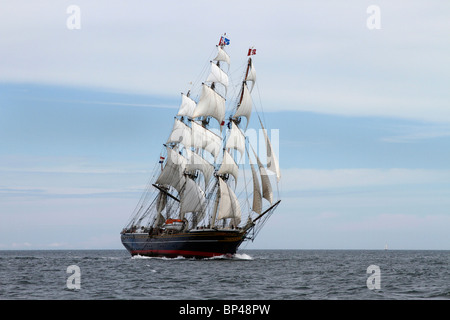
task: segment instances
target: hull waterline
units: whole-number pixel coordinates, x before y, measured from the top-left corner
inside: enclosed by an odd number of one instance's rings
[[[171,258],[180,256],[191,258],[204,258],[225,255],[231,255],[235,254],[238,248],[245,238],[245,232],[231,230],[227,231],[213,230],[208,231],[195,231],[166,235],[150,235],[146,233],[125,233],[121,235],[121,239],[122,243],[132,256],[136,255],[156,257],[169,257]]]

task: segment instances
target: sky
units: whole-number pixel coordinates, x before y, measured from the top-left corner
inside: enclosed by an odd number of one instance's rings
[[[239,79],[245,66],[247,49],[253,46],[258,50],[253,60],[257,74],[257,86],[253,93],[268,128],[278,130],[276,143],[282,178],[279,189],[282,202],[254,241],[244,244],[246,249],[383,249],[387,244],[390,249],[450,250],[450,244],[450,6],[447,1],[323,1],[230,1],[226,3],[207,1],[44,1],[2,1],[0,5],[0,249],[122,249],[119,233],[128,221],[159,157],[162,144],[169,135],[180,101],[180,94],[199,82],[220,37],[225,31],[230,40],[227,50],[231,58],[230,78]],[[74,18],[70,5],[77,5],[80,14]]]

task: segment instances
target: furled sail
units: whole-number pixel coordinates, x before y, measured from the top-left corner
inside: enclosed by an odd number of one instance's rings
[[[205,210],[205,206],[206,202],[204,193],[198,185],[191,178],[187,178],[183,189],[181,193],[180,202],[180,214],[182,215],[188,212],[200,212]]]
[[[182,92],[182,100],[177,116],[186,116],[190,118],[192,118],[192,115],[196,106],[196,102],[184,94]]]
[[[233,117],[235,119],[239,117],[243,116],[247,118],[247,125],[250,120],[250,118],[252,110],[252,99],[246,83],[245,84],[244,82],[243,87],[242,99],[238,107],[236,112]]]
[[[203,127],[199,124],[194,121],[191,122],[192,128],[192,136],[191,145],[195,148],[200,148],[207,151],[213,155],[215,160],[219,154],[222,147],[222,138],[217,135],[211,131]]]
[[[207,82],[216,82],[220,83],[227,88],[229,80],[228,79],[228,75],[222,70],[216,64],[211,62],[211,72],[208,77],[206,81]]]
[[[171,186],[177,190],[180,194],[181,189],[185,183],[184,170],[186,166],[186,159],[177,152],[167,146],[167,159],[166,164],[164,168],[156,181],[156,184],[167,186]]]
[[[218,121],[220,125],[223,123],[225,116],[225,99],[204,83],[202,86],[202,91],[200,99],[195,109],[193,114],[193,118],[210,116],[214,118]]]
[[[227,140],[226,147],[228,149],[232,148],[238,150],[241,154],[241,158],[244,154],[245,150],[245,136],[243,133],[233,121],[231,124],[230,134]]]
[[[175,118],[174,123],[171,134],[170,135],[167,141],[167,143],[181,143],[186,147],[184,148],[189,148],[191,145],[191,128],[189,127],[181,121]]]
[[[218,214],[217,219],[221,219],[232,218],[236,226],[240,223],[241,219],[241,212],[240,205],[237,198],[235,194],[223,179],[219,178],[220,197],[220,201],[218,209]]]
[[[217,173],[219,175],[227,174],[231,174],[234,177],[235,181],[235,186],[237,183],[237,181],[239,170],[238,166],[234,160],[229,153],[225,149],[223,158],[222,163]]]

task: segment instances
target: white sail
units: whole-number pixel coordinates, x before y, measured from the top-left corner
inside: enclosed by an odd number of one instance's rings
[[[259,167],[260,171],[262,187],[263,198],[264,198],[270,202],[272,205],[273,200],[273,196],[272,187],[266,169],[262,166]]]
[[[207,82],[218,82],[225,86],[227,89],[229,80],[228,79],[228,75],[222,70],[214,63],[211,62],[211,72],[208,77],[206,81]]]
[[[167,186],[171,186],[175,188],[179,193],[185,182],[185,178],[183,173],[186,165],[186,159],[177,152],[171,149],[172,148],[167,148],[167,160],[163,170],[156,181],[156,184]]]
[[[242,132],[234,122],[232,122],[231,125],[230,134],[227,140],[226,147],[228,149],[232,148],[238,150],[241,154],[241,158],[244,154],[245,150],[245,136]]]
[[[252,164],[250,164],[252,172],[253,184],[253,197],[252,210],[260,215],[262,211],[262,201],[261,188],[259,183],[258,176],[256,170]]]
[[[201,117],[205,117],[210,116],[216,119],[219,123],[221,125],[224,120],[225,116],[225,99],[204,83],[202,86],[202,91],[200,99],[195,109],[192,117],[194,118]]]
[[[241,220],[241,215],[242,215],[241,211],[240,204],[235,194],[227,184],[228,190],[228,192],[230,196],[231,205],[233,214],[234,215],[232,223],[234,226],[238,226],[240,224]]]
[[[281,178],[281,174],[279,165],[278,160],[273,150],[271,143],[268,137],[266,129],[263,126],[261,120],[260,121],[261,125],[265,138],[266,143],[267,159],[267,169],[268,169],[276,174],[277,180],[279,182]]]
[[[266,170],[258,157],[253,149],[252,149],[254,154],[256,158],[260,173],[262,188],[262,196],[272,204],[273,198],[273,193],[271,183]]]
[[[192,121],[192,136],[191,145],[196,148],[201,148],[207,151],[213,155],[215,160],[219,154],[222,147],[222,138],[210,131],[194,121]]]
[[[235,181],[235,185],[236,185],[239,172],[239,170],[238,166],[234,160],[229,153],[228,153],[225,149],[223,158],[222,163],[217,173],[219,175],[227,174],[231,174],[234,177]]]
[[[210,180],[214,171],[214,166],[202,157],[194,152],[190,151],[191,150],[186,150],[188,155],[188,159],[189,159],[186,166],[186,170],[191,172],[196,170],[200,170],[203,173],[204,177],[205,185],[205,189]]]
[[[233,117],[235,119],[243,116],[247,118],[247,125],[250,120],[251,113],[252,111],[252,102],[251,95],[249,91],[246,83],[244,83],[243,88],[242,100],[239,105],[236,112]]]
[[[220,198],[220,202],[219,202],[217,219],[222,220],[220,219],[233,218],[236,226],[240,223],[241,219],[241,212],[240,205],[235,194],[223,180],[222,178],[219,178]]]
[[[192,115],[196,106],[196,105],[195,101],[188,97],[184,94],[182,92],[182,100],[177,116],[186,116],[190,118],[192,118]]]
[[[164,192],[160,191],[158,195],[157,204],[157,210],[158,214],[162,214],[161,213],[164,209],[167,203],[167,194]]]
[[[171,134],[170,135],[166,143],[182,143],[188,149],[191,145],[191,128],[189,127],[181,121],[177,119],[175,119]]]
[[[223,48],[217,47],[218,48],[218,52],[216,57],[212,60],[217,61],[223,61],[230,65],[230,59],[229,55],[222,49]]]
[[[198,185],[191,178],[187,178],[183,189],[181,193],[180,202],[180,215],[189,212],[200,212],[205,210],[205,204],[206,202],[204,193]]]
[[[254,86],[256,82],[256,73],[255,69],[253,65],[253,63],[252,62],[248,72],[246,79],[246,81],[252,81],[252,86],[250,90],[250,92],[252,91]]]
[[[157,215],[154,224],[155,227],[159,227],[164,223],[165,219],[163,215],[162,216],[162,211],[163,211],[167,203],[167,194],[161,191],[160,191],[158,195],[157,202]]]

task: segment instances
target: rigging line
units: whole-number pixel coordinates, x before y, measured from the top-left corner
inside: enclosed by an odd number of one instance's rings
[[[211,52],[208,57],[210,59],[207,59],[207,63],[204,64],[200,72],[197,77],[192,83],[192,88],[197,88],[200,82],[205,82],[201,80],[206,78],[208,68],[210,65],[210,61],[212,60],[215,49],[212,49]],[[195,100],[199,101],[199,97],[201,93],[201,90],[198,90],[200,91],[196,93]]]
[[[148,180],[145,188],[141,195],[140,199],[137,204],[131,215],[130,214],[129,222],[126,227],[133,225],[141,213],[142,215],[141,210],[145,207],[149,197],[151,181],[154,179],[151,176]],[[156,165],[155,164],[153,171],[154,173],[156,166]]]
[[[232,114],[236,104],[236,102],[238,98],[238,93],[236,93],[237,89],[239,88],[239,84],[236,84],[231,76],[231,74],[228,74],[230,83],[228,87],[229,94],[227,95],[232,98],[228,99],[226,99],[230,101],[228,104],[227,111],[231,114],[226,118],[228,118],[233,115]]]
[[[241,183],[245,186],[243,188],[240,186],[239,190],[235,192],[236,196],[239,198],[243,197],[244,195],[247,199],[248,202],[248,197],[250,195],[247,190],[248,185],[253,182],[252,179],[246,179],[245,174],[245,169],[241,170],[244,172],[244,179],[243,177],[244,182]],[[248,207],[250,208],[249,202],[248,204],[247,202]],[[245,195],[244,192],[244,188],[245,190]],[[253,194],[252,192],[251,195]]]
[[[257,83],[255,83],[255,85],[257,88],[259,102],[261,109],[261,111],[263,119],[261,122],[264,124],[264,127],[267,127],[265,116],[264,109],[262,103],[259,87]],[[257,111],[258,118],[261,120],[259,116],[259,112]]]
[[[157,199],[157,196],[151,203],[138,220],[138,221],[142,221],[144,218],[150,214],[151,214],[151,212],[150,208],[152,208]]]
[[[248,64],[246,63],[241,65],[241,66],[231,73],[228,74],[230,81],[231,85],[229,87],[232,92],[230,102],[231,100],[231,105],[228,109],[229,115],[227,118],[230,118],[236,112],[240,98],[242,83],[245,82],[245,70],[243,76],[240,76],[237,84],[235,84],[235,83],[231,77],[232,73],[233,75],[239,71],[240,71],[242,75],[242,67]]]
[[[264,122],[264,126],[266,126],[266,121],[265,117],[264,108],[262,104],[261,93],[259,90],[259,86],[257,82],[256,84],[255,82],[254,87],[256,86],[256,91],[258,91],[258,95],[259,103],[261,107],[261,113],[263,114]]]
[[[233,90],[234,92],[241,87],[242,81],[245,81],[245,70],[242,76],[242,70],[246,64],[242,64],[239,68],[234,71],[233,72],[228,74],[229,76],[229,78],[233,85]],[[239,79],[237,84],[235,84],[235,82],[231,76],[237,74],[237,71],[239,71],[241,75],[240,75],[238,79]],[[237,96],[236,98],[238,98]],[[242,79],[244,80],[241,80]]]

